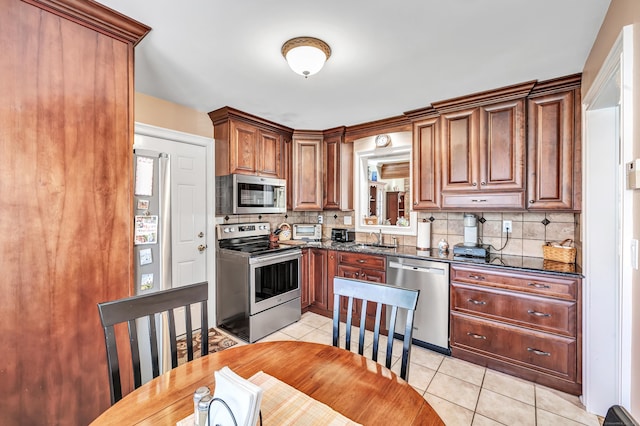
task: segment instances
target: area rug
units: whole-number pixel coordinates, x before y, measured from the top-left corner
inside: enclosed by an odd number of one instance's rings
[[[214,328],[209,328],[208,339],[209,353],[221,351],[237,344],[237,342]],[[187,360],[187,350],[186,335],[177,339],[178,365],[184,364]],[[193,337],[194,355],[194,359],[200,357],[201,353],[201,336],[200,332],[196,332]]]

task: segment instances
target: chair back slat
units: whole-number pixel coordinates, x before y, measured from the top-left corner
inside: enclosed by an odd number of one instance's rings
[[[142,321],[141,326],[146,322],[144,329],[149,331],[148,339],[151,351],[150,357],[153,378],[160,374],[159,350],[157,334],[156,317],[159,317],[160,324],[164,323],[163,313],[166,312],[172,369],[178,366],[176,325],[174,308],[184,308],[185,316],[187,351],[188,360],[193,360],[193,328],[191,314],[191,304],[200,304],[201,316],[201,356],[208,354],[208,316],[207,312],[208,282],[200,283],[98,304],[98,308],[104,331],[111,392],[111,400],[112,404],[116,402],[122,398],[122,381],[120,375],[120,371],[114,325],[127,322],[128,327],[134,384],[134,389],[142,385],[142,378],[140,350],[136,320]]]
[[[393,337],[399,308],[406,310],[406,324],[401,361],[401,377],[406,380],[408,376],[408,371],[413,328],[413,319],[420,291],[382,284],[350,279],[335,277],[334,282],[333,339],[333,346],[339,346],[339,327],[342,297],[347,297],[347,313],[346,318],[345,349],[350,350],[352,315],[353,305],[356,299],[361,301],[360,323],[358,345],[358,353],[363,355],[366,319],[367,315],[367,306],[368,302],[377,303],[373,335],[372,360],[377,362],[381,324],[383,320],[382,315],[383,305],[389,306],[391,310],[389,325],[389,335],[387,339],[385,362],[387,368],[391,368],[393,344]]]
[[[128,325],[130,347],[132,359],[132,364],[134,379],[134,387],[139,387],[142,383],[141,366],[139,346],[138,341],[137,324],[135,319],[127,321]]]

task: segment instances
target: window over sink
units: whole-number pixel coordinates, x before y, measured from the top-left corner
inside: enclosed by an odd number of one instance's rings
[[[381,232],[386,234],[407,235],[416,235],[417,223],[417,214],[411,210],[411,151],[412,137],[411,132],[400,132],[390,134],[391,142],[388,146],[375,148],[375,136],[365,138],[354,141],[355,163],[354,171],[355,213],[355,225],[358,232]]]

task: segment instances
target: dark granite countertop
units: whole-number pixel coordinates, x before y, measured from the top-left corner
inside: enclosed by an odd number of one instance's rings
[[[578,277],[582,277],[581,268],[575,264],[568,264],[532,257],[495,254],[491,254],[488,260],[481,258],[469,258],[461,256],[454,256],[452,252],[444,253],[439,253],[438,249],[422,250],[412,246],[400,246],[396,248],[381,248],[369,246],[365,248],[359,243],[353,242],[343,243],[328,241],[320,242],[295,242],[301,247],[313,247],[334,250],[384,255],[392,255],[410,258],[423,259],[456,263],[502,268],[511,268],[516,270]]]

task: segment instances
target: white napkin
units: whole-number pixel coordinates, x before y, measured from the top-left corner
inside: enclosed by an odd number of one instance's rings
[[[209,410],[209,418],[206,425],[232,426],[235,424],[231,415],[232,412],[238,426],[255,426],[259,418],[260,406],[262,398],[262,389],[258,386],[241,377],[225,366],[221,370],[214,372],[215,380],[215,384],[214,399],[211,404]],[[225,402],[218,401],[215,399],[219,399]]]

